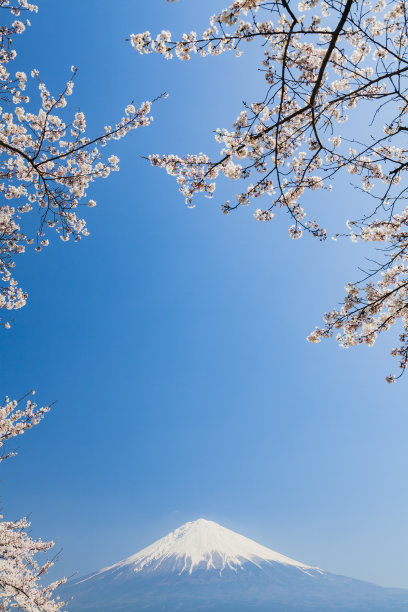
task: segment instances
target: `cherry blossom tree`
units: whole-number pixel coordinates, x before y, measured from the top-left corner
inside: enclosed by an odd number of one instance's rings
[[[37,11],[37,7],[26,0],[0,0],[0,9],[6,9],[14,17],[21,17],[0,29],[0,98],[3,104],[0,114],[0,193],[10,203],[0,206],[0,273],[3,283],[0,289],[0,309],[14,310],[26,305],[27,292],[19,286],[13,275],[17,255],[25,252],[30,245],[38,252],[50,244],[49,233],[53,228],[63,241],[73,240],[77,242],[88,235],[85,218],[78,216],[78,206],[95,207],[96,201],[86,198],[88,186],[97,178],[107,178],[111,172],[119,170],[119,158],[113,154],[106,158],[101,151],[110,141],[121,139],[132,130],[149,125],[151,121],[151,102],[143,102],[139,107],[129,104],[125,109],[123,116],[113,125],[106,125],[100,134],[93,137],[86,135],[86,119],[84,113],[77,111],[71,119],[67,119],[66,104],[73,91],[77,69],[71,66],[71,76],[60,93],[54,96],[47,88],[37,69],[32,70],[29,78],[23,71],[13,72],[12,67],[17,55],[12,45],[14,36],[22,33],[31,22],[20,20],[23,13]],[[40,108],[35,111],[27,93],[30,81],[38,87],[41,101]],[[24,218],[33,211],[40,212],[40,223],[27,223]],[[10,327],[9,321],[3,321],[3,325]]]
[[[297,240],[305,233],[325,241],[328,232],[318,222],[307,218],[307,193],[329,189],[347,175],[353,175],[359,189],[370,197],[360,217],[346,223],[348,230],[332,235],[334,241],[345,234],[355,242],[375,243],[383,253],[359,282],[348,284],[343,304],[324,315],[324,325],[310,333],[308,340],[314,343],[335,334],[340,345],[346,348],[362,344],[373,345],[378,335],[397,323],[402,330],[399,344],[391,353],[398,358],[401,376],[408,362],[408,210],[406,206],[408,158],[406,117],[408,109],[407,90],[408,58],[407,3],[403,0],[302,0],[298,3],[287,0],[234,0],[228,7],[211,17],[208,28],[200,35],[192,31],[173,41],[170,31],[163,31],[153,38],[149,31],[131,35],[130,43],[141,54],[157,53],[168,59],[189,60],[193,55],[216,56],[229,52],[239,57],[248,43],[260,45],[264,51],[261,67],[266,82],[263,99],[245,105],[230,129],[217,129],[215,137],[220,146],[219,156],[213,159],[204,154],[176,155],[150,155],[150,164],[164,169],[175,178],[188,206],[194,206],[198,196],[213,197],[218,179],[223,176],[239,183],[237,198],[221,205],[225,214],[259,201],[253,216],[260,221],[271,221],[278,210],[286,211],[290,219],[289,235]],[[358,138],[347,136],[346,122],[363,111],[366,125],[359,125]],[[397,377],[387,376],[387,382],[394,382]]]
[[[36,559],[38,554],[46,553],[54,546],[54,542],[47,542],[32,539],[27,532],[30,524],[25,518],[15,522],[0,519],[0,610],[9,610],[12,606],[30,612],[55,612],[61,609],[65,603],[54,597],[54,590],[66,580],[58,580],[45,587],[40,586],[40,580],[48,571],[53,564],[52,560],[39,564]],[[51,406],[39,408],[29,396],[33,392],[17,400],[10,400],[7,396],[0,408],[0,449],[14,437],[20,435],[40,422]],[[16,453],[10,451],[5,454],[0,455],[0,462]]]
[[[14,274],[17,256],[31,248],[38,252],[49,245],[51,232],[55,230],[63,242],[71,240],[77,242],[88,235],[85,219],[78,215],[78,206],[94,207],[97,202],[87,197],[87,189],[95,179],[108,177],[112,171],[120,170],[117,155],[103,156],[103,148],[138,128],[148,126],[151,121],[151,102],[143,102],[137,107],[132,103],[127,105],[121,118],[112,125],[106,125],[98,136],[87,136],[85,115],[79,110],[70,119],[66,107],[73,90],[77,69],[71,66],[70,77],[58,95],[53,95],[42,80],[37,69],[32,70],[29,76],[21,70],[15,70],[16,51],[13,45],[15,37],[23,33],[30,24],[28,16],[37,12],[37,6],[25,0],[0,0],[0,13],[3,19],[0,29],[0,149],[0,193],[4,201],[0,206],[0,309],[11,311],[23,307],[27,300],[27,292],[19,286]],[[53,591],[65,580],[59,580],[44,588],[40,581],[54,562],[38,563],[37,556],[50,550],[54,543],[32,539],[27,531],[30,525],[26,518],[15,522],[5,520],[0,515],[0,611],[15,608],[29,612],[54,612],[64,607]],[[6,398],[0,409],[0,448],[11,439],[39,423],[50,407],[40,408],[26,397],[16,401]],[[30,100],[28,91],[38,89],[38,102]],[[3,318],[0,323],[6,328],[10,328],[10,321]],[[11,456],[13,451],[0,456],[0,462]],[[40,213],[34,219],[32,212]]]

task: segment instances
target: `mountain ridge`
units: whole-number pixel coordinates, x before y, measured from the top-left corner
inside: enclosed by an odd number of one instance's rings
[[[246,612],[251,610],[264,612],[408,612],[408,590],[384,588],[373,584],[329,573],[317,567],[303,564],[205,518],[187,523],[122,561],[67,584],[61,591],[61,597],[74,597],[68,609],[73,611],[92,612],[205,612]]]

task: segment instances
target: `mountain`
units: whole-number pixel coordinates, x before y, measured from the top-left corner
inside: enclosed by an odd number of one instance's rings
[[[295,561],[211,521],[200,519],[184,525],[127,559],[83,578],[67,583],[60,591],[61,598],[71,599],[68,608],[73,612],[97,611],[102,612],[206,612],[324,612],[408,612],[408,590],[383,588],[372,584],[328,573],[318,568]]]

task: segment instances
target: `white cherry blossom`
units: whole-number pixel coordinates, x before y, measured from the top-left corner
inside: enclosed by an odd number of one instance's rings
[[[111,172],[119,170],[119,159],[115,154],[105,157],[103,148],[122,138],[135,129],[148,126],[151,121],[151,102],[144,102],[138,106],[132,103],[127,105],[122,117],[112,125],[105,126],[101,133],[94,136],[87,135],[86,116],[78,110],[69,122],[62,118],[61,111],[67,106],[69,98],[73,93],[77,69],[72,65],[69,80],[58,95],[53,95],[42,80],[38,69],[33,69],[29,76],[20,70],[13,73],[12,66],[17,54],[13,47],[14,37],[24,31],[29,22],[21,20],[26,12],[37,12],[37,7],[23,0],[0,0],[0,8],[8,9],[11,14],[20,18],[3,27],[0,43],[0,191],[5,201],[0,208],[0,308],[12,311],[26,305],[28,295],[15,280],[16,255],[24,253],[31,244],[38,253],[49,244],[51,230],[55,230],[63,242],[72,240],[77,242],[89,235],[85,219],[78,212],[80,206],[95,206],[95,200],[87,199],[87,190],[96,179],[108,178]],[[40,211],[40,222],[35,228],[26,218],[27,214]],[[42,101],[38,109],[36,88]],[[28,93],[32,94],[33,102],[29,99]]]
[[[15,608],[29,612],[58,612],[65,604],[55,597],[54,590],[66,580],[64,579],[55,581],[46,587],[41,587],[41,580],[53,564],[53,560],[40,563],[36,560],[37,555],[47,553],[55,543],[32,539],[28,532],[30,525],[26,518],[14,522],[5,519],[0,515],[0,610],[6,611]],[[31,399],[33,392],[17,400],[12,400],[7,397],[0,406],[0,449],[13,438],[22,434],[40,422],[45,415],[50,409],[51,405],[40,407]],[[0,462],[15,454],[12,449],[0,455]]]
[[[364,343],[371,346],[379,334],[398,321],[403,327],[399,346],[392,350],[403,372],[408,362],[408,234],[406,224],[408,149],[406,144],[408,103],[408,41],[407,2],[403,0],[303,0],[298,3],[287,0],[235,0],[210,19],[208,28],[199,35],[194,30],[174,37],[167,29],[154,36],[148,31],[130,36],[130,44],[141,54],[157,53],[168,59],[177,58],[187,62],[193,55],[206,56],[232,52],[239,57],[249,43],[261,45],[263,51],[262,70],[265,80],[264,98],[246,104],[230,128],[216,129],[215,137],[220,146],[219,156],[213,159],[203,153],[180,156],[176,154],[151,154],[150,162],[175,177],[188,206],[194,206],[200,195],[214,197],[218,180],[222,175],[236,182],[240,190],[235,199],[221,205],[225,214],[259,200],[252,217],[260,221],[270,221],[278,210],[286,211],[290,218],[289,236],[295,240],[308,233],[323,241],[328,234],[318,221],[308,219],[308,193],[320,190],[330,191],[335,176],[356,180],[359,203],[366,197],[366,213],[353,221],[346,233],[353,242],[382,243],[385,257],[367,275],[345,299],[344,306],[326,314],[324,327],[316,329],[308,338],[313,343],[338,331],[337,338],[341,346],[348,347]],[[356,108],[366,116],[365,126],[361,124],[356,138],[345,137],[344,124],[354,117]],[[332,239],[337,240],[343,233],[339,232]]]

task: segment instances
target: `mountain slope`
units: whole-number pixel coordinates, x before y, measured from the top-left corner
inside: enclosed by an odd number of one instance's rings
[[[203,519],[187,523],[136,554],[110,567],[102,569],[97,574],[130,566],[135,573],[141,572],[174,571],[180,574],[186,572],[190,574],[200,569],[217,570],[222,574],[225,569],[236,570],[248,562],[258,566],[265,562],[274,562],[289,566],[295,567],[302,571],[315,569],[284,556],[241,535],[223,527],[214,522]]]
[[[134,555],[114,565],[70,583],[60,591],[63,598],[74,597],[68,608],[73,611],[124,612],[191,612],[196,610],[218,612],[245,612],[251,610],[262,612],[379,612],[408,611],[408,591],[382,588],[371,584],[327,573],[320,569],[293,560],[213,522],[200,519],[186,524]]]

